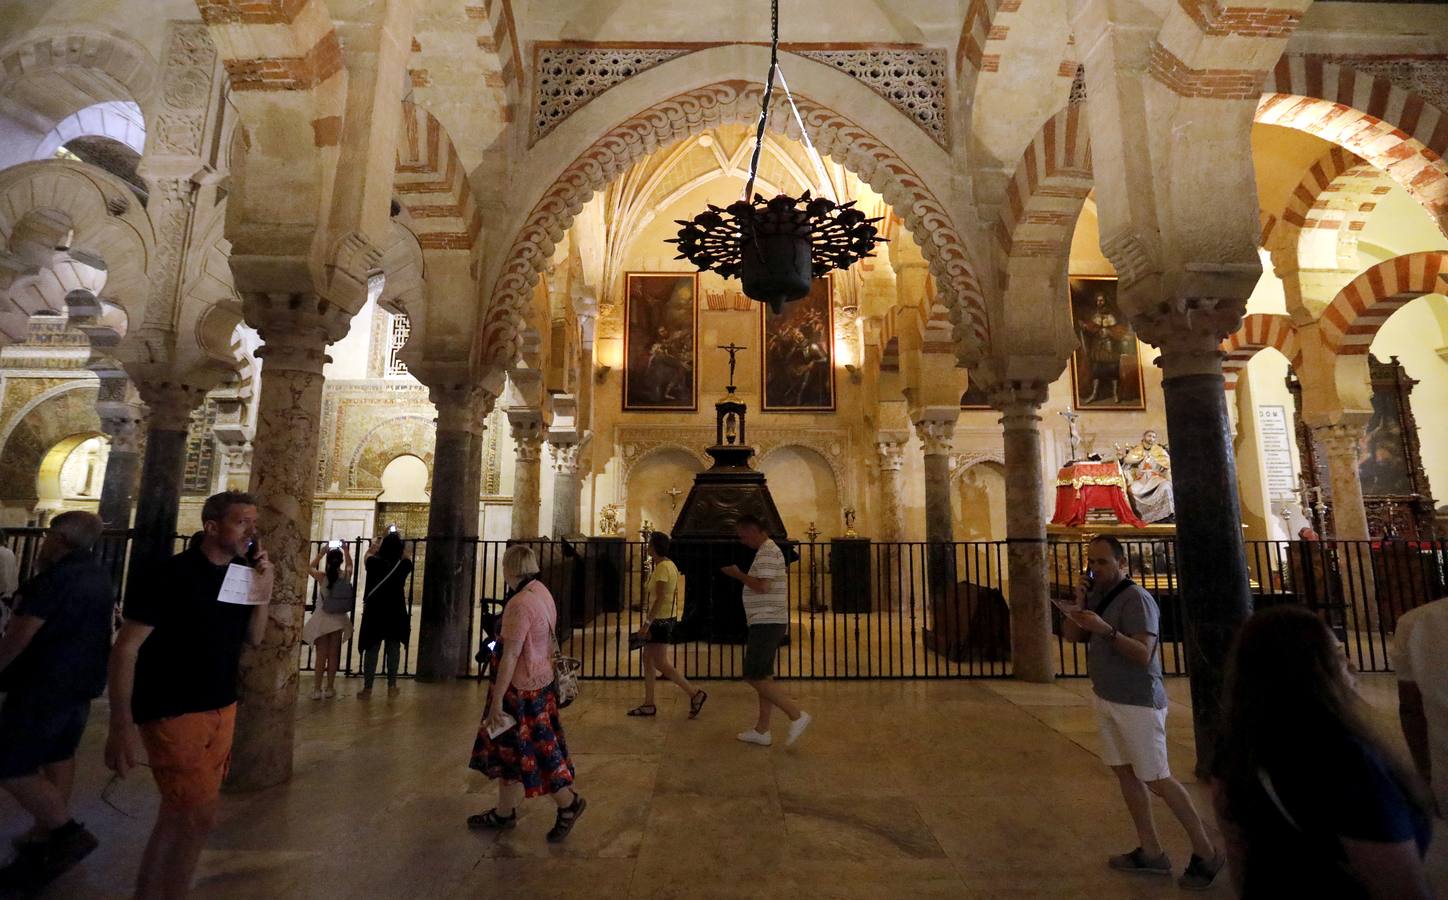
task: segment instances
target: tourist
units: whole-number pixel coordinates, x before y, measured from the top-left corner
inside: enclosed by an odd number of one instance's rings
[[[1222,733],[1213,764],[1215,805],[1231,859],[1232,877],[1241,896],[1248,898],[1394,898],[1400,900],[1432,897],[1420,857],[1429,837],[1428,796],[1408,766],[1399,764],[1374,733],[1354,692],[1344,652],[1325,624],[1305,606],[1282,605],[1254,614],[1241,629],[1228,665]]]
[[[1422,779],[1430,785],[1437,817],[1434,839],[1425,860],[1430,881],[1441,897],[1448,897],[1448,679],[1445,674],[1448,657],[1448,597],[1425,604],[1404,614],[1397,621],[1392,658],[1398,680],[1400,720],[1411,756]]]
[[[91,552],[102,533],[101,518],[89,512],[71,511],[59,514],[51,522],[36,557],[41,570],[18,593],[14,617],[0,644],[0,682],[7,692],[0,714],[0,785],[34,820],[34,827],[19,840],[19,856],[0,871],[0,890],[36,891],[80,861],[98,845],[96,837],[70,815],[69,806],[75,775],[74,757],[88,719],[91,701],[104,691],[115,594],[109,575]]]
[[[314,646],[314,683],[311,700],[330,699],[336,697],[335,680],[340,661],[342,644],[351,638],[352,624],[350,616],[355,605],[355,588],[352,582],[353,565],[349,547],[338,541],[338,546],[322,548],[311,562],[310,574],[320,587],[320,594],[313,613],[303,628],[302,639]],[[325,555],[325,570],[317,569]]]
[[[497,806],[467,819],[469,829],[504,829],[516,826],[519,803],[526,798],[551,794],[557,807],[555,823],[546,836],[551,843],[565,839],[586,807],[586,801],[574,790],[575,776],[559,714],[553,667],[554,629],[558,615],[552,595],[538,579],[539,566],[534,550],[521,544],[507,548],[502,561],[504,581],[514,592],[503,613],[494,680],[489,689],[485,712],[472,752],[470,767],[499,782]]]
[[[149,580],[131,590],[124,604],[122,626],[113,648],[110,669],[110,730],[105,752],[106,764],[123,778],[139,763],[142,742],[161,796],[159,813],[141,862],[136,898],[186,897],[199,856],[216,821],[221,784],[229,766],[235,722],[239,665],[243,642],[258,646],[265,632],[274,570],[265,552],[255,542],[257,506],[250,494],[229,491],[210,496],[202,506],[203,540],[156,566]]]
[[[4,635],[9,620],[13,613],[14,596],[18,588],[18,563],[15,553],[8,545],[8,536],[4,530],[0,528],[0,635]]]
[[[755,691],[758,699],[758,715],[754,727],[736,735],[739,741],[764,746],[772,745],[770,726],[772,709],[778,707],[791,721],[785,745],[792,746],[804,732],[812,720],[773,678],[776,654],[788,631],[788,609],[786,563],[780,548],[768,535],[759,519],[751,515],[743,515],[735,522],[738,540],[756,553],[747,574],[734,565],[722,568],[722,573],[743,583],[743,602],[748,627],[743,677]]]
[[[389,531],[381,540],[370,545],[364,564],[367,577],[367,592],[364,598],[359,642],[363,657],[364,688],[357,694],[358,699],[370,698],[377,667],[379,649],[385,644],[385,666],[389,698],[398,695],[397,677],[402,646],[410,639],[411,624],[405,594],[405,586],[413,570],[413,561],[404,555],[403,541],[396,531]]]
[[[1103,761],[1114,771],[1138,836],[1139,847],[1108,859],[1112,869],[1137,873],[1171,875],[1171,862],[1160,842],[1153,819],[1150,794],[1160,796],[1191,838],[1193,855],[1177,883],[1183,888],[1202,891],[1210,886],[1226,860],[1214,846],[1185,788],[1169,772],[1166,735],[1167,701],[1157,645],[1159,633],[1159,610],[1155,599],[1126,575],[1125,551],[1117,539],[1108,535],[1091,540],[1087,550],[1087,572],[1075,589],[1073,601],[1057,603],[1065,616],[1062,634],[1069,641],[1088,642],[1088,668],[1095,699],[1096,722],[1103,742]]]
[[[671,541],[665,533],[654,531],[650,536],[647,548],[653,567],[645,588],[645,596],[650,599],[638,635],[644,642],[641,652],[644,683],[644,702],[628,712],[629,716],[654,716],[657,711],[655,703],[655,676],[656,672],[679,687],[690,700],[689,719],[698,716],[708,696],[702,689],[695,689],[668,659],[668,647],[672,642],[682,608],[683,594],[683,578],[674,562],[668,557]]]

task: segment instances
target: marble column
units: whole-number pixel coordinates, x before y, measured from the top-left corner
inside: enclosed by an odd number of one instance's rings
[[[1345,564],[1342,576],[1344,595],[1351,602],[1359,627],[1374,630],[1378,624],[1376,595],[1371,562],[1370,533],[1358,467],[1359,450],[1365,434],[1365,423],[1355,416],[1352,421],[1312,427],[1313,435],[1326,457],[1329,471],[1333,533],[1325,536],[1335,540],[1353,542],[1343,546],[1340,555]]]
[[[204,398],[204,391],[178,382],[145,380],[135,383],[147,409],[145,445],[135,508],[134,526],[128,569],[127,592],[142,589],[149,581],[148,573],[154,565],[174,555],[179,503],[185,463],[185,450],[191,412]]]
[[[946,596],[955,584],[953,536],[953,518],[950,500],[950,475],[955,417],[925,418],[914,423],[923,444],[924,461],[927,564],[931,598]]]
[[[476,531],[478,484],[468,479],[480,476],[480,467],[470,464],[471,457],[478,454],[486,404],[482,392],[469,383],[430,385],[430,396],[437,410],[437,423],[425,567],[417,667],[418,680],[433,682],[455,678],[467,661],[459,655],[466,643],[469,607],[472,600],[471,569],[475,550],[466,520],[471,516]]]
[[[540,457],[543,440],[543,429],[541,417],[535,410],[521,412],[510,410],[509,417],[512,436],[515,442],[516,457],[512,512],[511,538],[539,538],[541,491]]]
[[[245,293],[243,302],[245,320],[257,328],[264,344],[256,353],[263,361],[250,487],[258,502],[258,540],[276,569],[268,624],[261,645],[244,649],[240,677],[240,700],[228,787],[239,790],[257,790],[287,781],[292,773],[295,712],[299,673],[298,644],[308,593],[312,513],[327,344],[345,336],[349,315],[313,294]]]
[[[1055,676],[1056,645],[1052,636],[1046,562],[1046,523],[1040,427],[1040,408],[1047,396],[1047,385],[1037,382],[1017,382],[992,391],[991,404],[1002,413],[1006,486],[1007,556],[1009,587],[1012,668],[1015,679],[1034,682],[1051,682]]]
[[[1177,570],[1180,599],[1186,618],[1185,641],[1192,700],[1198,772],[1208,772],[1218,730],[1224,669],[1235,633],[1251,612],[1252,604],[1229,419],[1218,336],[1210,330],[1190,330],[1182,325],[1153,342],[1163,349],[1158,363],[1164,370],[1163,385],[1176,506]]]
[[[98,405],[102,429],[110,441],[98,512],[107,529],[125,530],[130,528],[144,437],[145,411],[136,404],[121,402],[103,402]]]
[[[551,460],[555,475],[553,501],[552,536],[556,539],[580,533],[580,508],[582,484],[581,443],[575,440],[549,440]]]
[[[902,608],[909,594],[907,588],[899,543],[905,540],[903,459],[906,435],[888,432],[879,432],[876,444],[880,501],[877,533],[882,544],[877,557],[879,563],[884,569],[880,583],[885,594],[876,598],[876,608]]]

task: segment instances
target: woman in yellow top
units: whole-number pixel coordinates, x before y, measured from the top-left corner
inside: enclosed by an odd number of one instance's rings
[[[680,687],[690,699],[690,719],[697,717],[707,699],[707,693],[702,689],[696,690],[668,659],[667,651],[683,607],[683,579],[675,563],[668,558],[671,538],[660,532],[652,532],[648,545],[648,552],[654,566],[645,588],[649,606],[638,635],[645,641],[642,651],[642,661],[645,691],[643,704],[627,712],[632,717],[650,717],[656,715],[655,694],[655,672]]]

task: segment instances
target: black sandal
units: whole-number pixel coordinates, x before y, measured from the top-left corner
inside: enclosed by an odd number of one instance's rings
[[[654,717],[657,713],[657,709],[655,704],[643,704],[628,711],[627,715],[631,717]]]
[[[510,816],[504,817],[498,814],[495,807],[481,814],[472,815],[467,818],[467,825],[469,829],[478,830],[503,830],[515,827],[517,822],[517,810]]]
[[[586,801],[574,791],[575,799],[570,806],[558,809],[554,827],[547,834],[547,841],[551,843],[560,842],[567,837],[577,820],[582,814],[586,807]]]
[[[690,700],[690,709],[689,718],[693,719],[698,716],[708,698],[707,692],[700,688]]]

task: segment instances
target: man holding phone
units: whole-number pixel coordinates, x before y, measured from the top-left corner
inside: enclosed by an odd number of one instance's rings
[[[255,544],[257,506],[250,494],[227,491],[208,498],[202,509],[203,531],[200,540],[162,564],[124,601],[124,622],[113,647],[110,666],[110,730],[105,753],[107,765],[122,778],[139,763],[142,743],[162,798],[158,816],[142,860],[135,897],[140,899],[186,897],[202,849],[216,820],[221,784],[229,764],[234,729],[239,663],[243,641],[258,645],[264,634],[274,572],[266,553]]]
[[[1187,832],[1193,845],[1193,856],[1177,884],[1185,889],[1206,890],[1224,865],[1225,857],[1215,848],[1185,788],[1169,772],[1165,725],[1168,705],[1157,646],[1160,613],[1155,598],[1125,575],[1126,558],[1122,544],[1114,537],[1103,534],[1087,544],[1087,569],[1070,602],[1054,601],[1065,617],[1062,635],[1068,640],[1088,643],[1088,667],[1095,697],[1096,717],[1103,744],[1103,759],[1116,775],[1141,844],[1128,853],[1110,857],[1109,864],[1112,869],[1137,873],[1171,875],[1171,863],[1160,843],[1153,820],[1150,793],[1161,797]]]

